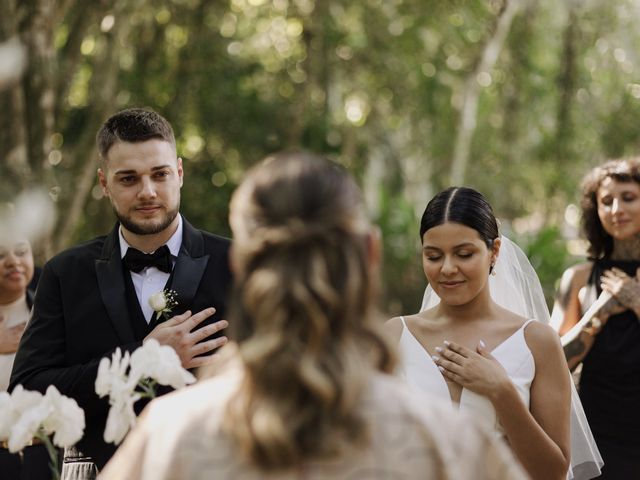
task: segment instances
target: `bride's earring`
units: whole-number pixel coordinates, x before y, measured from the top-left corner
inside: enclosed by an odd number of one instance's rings
[[[491,263],[490,268],[490,272],[489,270],[490,275],[495,276],[496,276],[495,265],[495,263]]]

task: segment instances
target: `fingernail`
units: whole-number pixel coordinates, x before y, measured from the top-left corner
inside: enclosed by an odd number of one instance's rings
[[[444,350],[440,347],[435,347],[435,349],[438,353],[442,353],[443,351]]]
[[[439,361],[440,357],[439,357],[435,355],[431,355],[433,356],[431,357],[435,363],[436,362]]]
[[[445,339],[443,343],[447,346],[451,345],[450,344],[450,342],[446,340]]]
[[[481,341],[480,339],[479,344],[481,348],[485,348],[486,346],[485,342],[482,339]]]
[[[438,366],[438,368],[443,374],[445,371],[445,370],[442,366]]]

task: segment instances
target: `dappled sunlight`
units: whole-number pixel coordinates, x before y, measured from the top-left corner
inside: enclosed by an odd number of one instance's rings
[[[186,208],[211,229],[225,229],[228,197],[246,169],[265,154],[279,149],[303,147],[328,153],[362,179],[381,168],[385,173],[366,185],[368,197],[378,202],[407,202],[418,219],[428,194],[455,181],[471,184],[486,194],[500,216],[517,226],[538,214],[545,218],[523,229],[529,235],[548,227],[560,228],[568,243],[579,236],[579,227],[565,208],[575,200],[578,179],[588,167],[606,157],[636,153],[639,128],[634,120],[640,113],[639,59],[635,47],[640,39],[634,20],[640,12],[639,1],[562,3],[549,0],[522,3],[506,21],[499,2],[462,3],[368,0],[363,2],[295,0],[229,0],[221,3],[184,0],[172,2],[104,3],[88,4],[86,13],[61,12],[58,21],[41,31],[51,48],[36,55],[47,74],[28,76],[45,80],[28,111],[40,112],[41,126],[27,129],[24,111],[12,106],[7,118],[20,119],[7,127],[6,198],[13,198],[30,182],[40,183],[63,209],[72,204],[82,215],[68,221],[75,226],[56,231],[55,245],[68,245],[72,235],[83,237],[105,228],[110,222],[94,179],[96,157],[90,143],[99,122],[115,109],[142,104],[162,110],[175,123],[178,151],[198,186],[185,199]],[[415,231],[408,222],[386,247],[390,277],[387,296],[410,304],[420,289],[394,280],[413,267],[395,251],[415,249]],[[196,193],[214,193],[211,207],[195,204]],[[370,205],[377,219],[383,205]],[[24,131],[43,137],[26,140]],[[0,67],[9,65],[8,55]]]

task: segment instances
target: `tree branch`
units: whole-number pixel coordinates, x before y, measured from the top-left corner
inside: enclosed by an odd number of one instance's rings
[[[482,52],[476,67],[467,78],[465,82],[463,97],[463,103],[458,124],[450,173],[450,180],[453,185],[463,184],[469,158],[471,143],[477,124],[478,103],[481,92],[481,87],[477,79],[479,74],[484,72],[489,73],[493,68],[503,47],[515,16],[524,0],[506,0],[504,6],[496,20],[496,26],[492,35],[488,40]]]

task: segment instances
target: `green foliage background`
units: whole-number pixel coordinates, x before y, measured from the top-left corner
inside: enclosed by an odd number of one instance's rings
[[[577,185],[588,168],[607,158],[637,153],[640,134],[640,32],[637,28],[639,0],[472,0],[466,1],[414,0],[211,0],[23,1],[0,0],[0,11],[9,12],[0,23],[0,42],[16,35],[30,46],[31,63],[21,84],[0,93],[0,142],[2,197],[6,201],[31,184],[44,184],[58,203],[58,226],[42,249],[44,258],[77,241],[105,232],[114,222],[108,205],[95,184],[95,151],[91,141],[101,121],[119,108],[148,105],[164,114],[174,125],[187,176],[182,198],[184,214],[197,226],[228,236],[228,199],[246,169],[272,151],[302,147],[326,154],[350,169],[363,187],[373,220],[380,225],[384,238],[383,307],[391,314],[416,311],[425,285],[419,258],[418,222],[425,204],[434,193],[451,184],[452,161],[458,145],[464,101],[479,87],[477,108],[463,182],[486,194],[505,226],[526,249],[539,273],[550,302],[561,271],[580,257],[576,218],[566,216],[567,206],[577,201]],[[477,69],[508,8],[517,8],[496,59],[487,71]],[[50,118],[39,134],[32,126],[40,118]],[[52,104],[41,101],[48,89],[52,92]],[[30,152],[34,142],[42,142],[42,152]],[[45,47],[33,41],[37,34]]]

